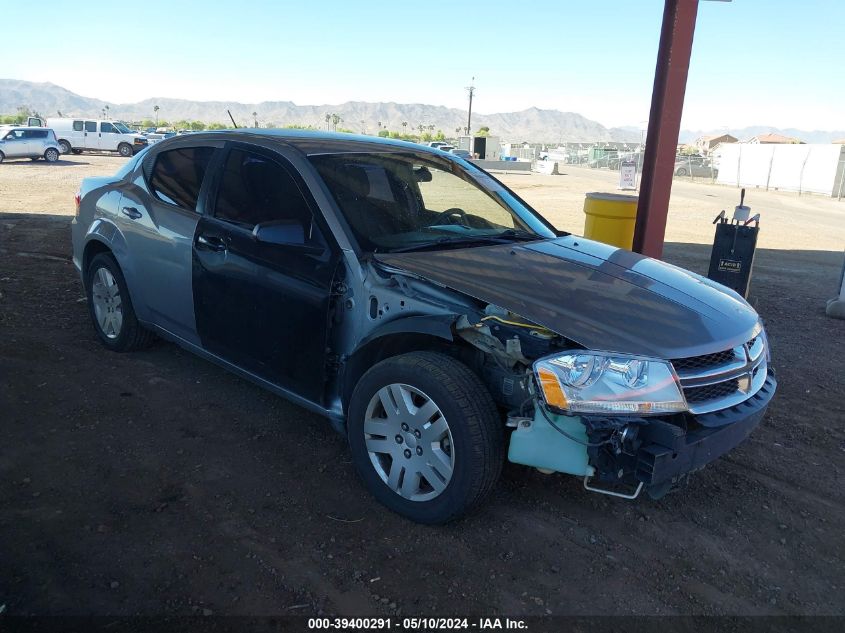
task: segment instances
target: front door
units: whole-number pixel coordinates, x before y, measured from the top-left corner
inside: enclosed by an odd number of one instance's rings
[[[84,121],[84,149],[99,149],[99,136],[98,125],[96,121]]]
[[[0,149],[7,158],[22,157],[30,154],[29,147],[29,139],[26,138],[25,130],[10,130],[3,138],[3,143]]]
[[[318,214],[317,206],[300,175],[288,161],[276,153],[251,146],[232,144],[212,185],[208,212],[200,219],[194,241],[194,299],[197,329],[204,348],[250,372],[314,402],[321,402],[325,377],[327,322],[332,282],[337,259]],[[301,226],[299,242],[270,244],[255,238],[256,226],[276,222]]]
[[[117,150],[118,143],[120,139],[118,130],[111,124],[113,123],[102,121],[104,122],[100,122],[99,147],[102,150],[113,151]]]

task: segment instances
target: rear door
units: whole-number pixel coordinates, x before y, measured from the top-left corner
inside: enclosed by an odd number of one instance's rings
[[[84,143],[83,147],[86,149],[99,149],[99,136],[98,125],[96,121],[84,121]]]
[[[198,224],[193,246],[194,266],[193,287],[197,329],[204,348],[250,372],[314,402],[321,402],[325,377],[327,322],[332,283],[338,252],[307,186],[293,165],[278,153],[251,145],[231,144],[221,162],[209,194],[209,208]],[[287,223],[302,227],[301,243],[271,244],[257,240],[254,234],[255,226],[268,223]]]
[[[190,342],[197,343],[192,290],[192,243],[203,206],[207,172],[224,142],[209,142],[173,144],[163,151],[151,152],[143,161],[141,174],[133,181],[124,186],[117,221],[127,243],[134,280],[133,299],[139,318],[153,323]]]

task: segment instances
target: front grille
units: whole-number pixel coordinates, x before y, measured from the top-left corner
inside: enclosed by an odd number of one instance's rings
[[[739,380],[735,378],[727,381],[700,387],[689,387],[684,389],[684,393],[688,403],[691,404],[701,403],[731,395],[738,391],[739,387]]]
[[[764,352],[765,341],[760,333],[743,345],[719,352],[671,361],[679,378],[689,409],[693,414],[710,412],[733,406],[755,394],[764,383],[767,372],[767,365]]]
[[[734,349],[700,356],[678,359],[671,361],[677,373],[681,373],[685,371],[694,371],[712,368],[725,364],[733,360],[735,356]]]

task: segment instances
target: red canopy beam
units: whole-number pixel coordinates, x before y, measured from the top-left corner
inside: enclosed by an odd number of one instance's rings
[[[671,187],[689,66],[698,7],[698,0],[666,0],[658,54],[650,113],[633,244],[634,251],[657,258],[662,256]]]

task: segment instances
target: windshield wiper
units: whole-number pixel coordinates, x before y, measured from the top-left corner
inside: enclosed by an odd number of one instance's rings
[[[526,231],[510,229],[494,235],[481,235],[452,237],[444,236],[436,239],[389,250],[390,253],[395,253],[408,252],[444,246],[462,245],[483,244],[507,244],[516,241],[531,241],[543,239],[543,237]]]

